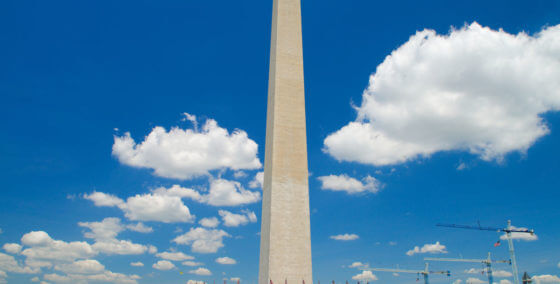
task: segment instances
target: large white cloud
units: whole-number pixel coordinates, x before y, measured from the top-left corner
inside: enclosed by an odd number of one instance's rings
[[[102,272],[95,274],[72,274],[62,275],[54,273],[44,275],[44,279],[50,281],[54,283],[61,283],[84,284],[101,282],[104,283],[129,284],[138,284],[137,280],[141,278],[140,276],[136,275],[127,275],[119,273],[115,273],[111,271],[106,270]]]
[[[441,245],[439,241],[434,244],[426,244],[420,248],[419,246],[415,246],[413,249],[406,252],[406,255],[411,256],[415,254],[425,254],[423,253],[438,254],[447,253],[445,245]]]
[[[174,269],[175,267],[175,265],[169,261],[165,260],[160,260],[152,265],[153,268],[155,269],[164,271]]]
[[[64,272],[68,274],[95,274],[103,272],[105,270],[105,266],[100,263],[96,260],[90,259],[85,260],[81,260],[71,263],[56,265],[53,269]]]
[[[17,254],[21,251],[22,247],[21,245],[14,243],[6,243],[8,244],[4,244],[3,249],[7,252],[13,254]]]
[[[461,29],[453,29],[449,35],[439,35],[433,30],[419,31],[404,44],[389,55],[371,77],[369,86],[364,92],[361,106],[357,107],[357,119],[326,138],[324,150],[339,161],[352,161],[379,166],[403,163],[419,157],[427,157],[440,151],[465,150],[485,160],[500,160],[510,152],[525,152],[535,141],[550,132],[541,115],[560,108],[560,25],[546,28],[534,36],[521,33],[514,35],[501,30],[497,31],[474,23]]]
[[[113,153],[121,163],[135,167],[153,169],[155,175],[163,177],[181,179],[189,179],[197,176],[206,175],[212,170],[228,168],[233,170],[250,169],[261,169],[261,164],[257,156],[258,146],[253,140],[249,139],[247,133],[241,130],[236,130],[230,133],[226,129],[219,127],[215,120],[208,119],[201,129],[188,129],[184,130],[176,127],[168,131],[162,127],[156,127],[146,136],[144,141],[137,144],[129,133],[114,139]]]
[[[175,238],[173,241],[178,244],[190,245],[193,252],[204,253],[215,253],[219,249],[224,246],[223,241],[223,237],[229,237],[229,234],[222,230],[213,229],[211,230],[199,227],[197,228],[191,228],[190,231]]]
[[[321,189],[325,190],[338,191],[342,191],[351,194],[356,194],[368,192],[375,193],[379,191],[381,187],[381,183],[376,179],[368,175],[361,181],[357,179],[348,176],[348,175],[343,174],[341,175],[334,175],[324,176],[318,177],[318,180],[322,182]]]

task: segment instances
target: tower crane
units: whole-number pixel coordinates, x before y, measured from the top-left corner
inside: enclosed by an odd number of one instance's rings
[[[491,268],[492,263],[507,263],[511,264],[511,260],[492,260],[491,258],[491,254],[489,251],[487,259],[473,259],[451,258],[424,258],[424,260],[435,261],[457,262],[477,263],[481,263],[485,265],[487,269],[487,273],[489,284],[493,284],[495,282],[493,281],[492,266]]]
[[[534,230],[524,229],[514,229],[511,225],[511,220],[508,220],[507,228],[503,228],[483,227],[479,225],[477,226],[460,225],[454,224],[437,224],[437,226],[444,227],[456,228],[467,229],[480,230],[489,231],[504,232],[508,241],[510,257],[511,261],[514,280],[514,284],[519,284],[519,278],[517,265],[515,255],[514,247],[511,234],[514,233],[526,233],[534,235]]]
[[[409,270],[397,269],[375,268],[361,268],[361,270],[377,271],[382,272],[404,273],[410,273],[419,275],[423,275],[424,282],[425,284],[429,284],[429,274],[441,274],[445,275],[450,276],[450,271],[429,271],[429,265],[427,262],[425,265],[425,269],[423,270]]]

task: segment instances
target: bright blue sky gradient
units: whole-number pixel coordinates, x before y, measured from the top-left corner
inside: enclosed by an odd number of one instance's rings
[[[0,244],[18,242],[26,232],[42,230],[58,241],[88,241],[77,223],[99,221],[107,217],[118,217],[128,224],[120,209],[97,207],[80,196],[98,190],[125,198],[163,185],[208,186],[205,178],[183,181],[155,177],[148,169],[136,169],[120,163],[111,154],[114,136],[129,131],[138,142],[156,126],[190,128],[190,123],[181,121],[183,111],[197,115],[201,124],[206,118],[215,119],[222,128],[244,130],[259,146],[259,159],[264,160],[266,102],[272,1],[10,1],[0,2],[0,118],[3,126],[0,135],[0,175],[2,197],[0,201]],[[532,34],[547,26],[560,25],[560,3],[556,1],[357,1],[305,0],[302,5],[303,19],[310,189],[314,281],[349,280],[359,271],[344,267],[357,260],[381,267],[423,268],[423,255],[405,256],[409,249],[438,241],[447,246],[447,257],[483,258],[490,250],[497,258],[508,259],[507,246],[492,247],[499,235],[491,232],[463,231],[434,227],[439,222],[503,226],[509,218],[514,225],[534,228],[540,240],[532,242],[516,242],[520,272],[560,275],[559,219],[560,115],[552,112],[545,116],[551,133],[536,142],[525,155],[509,154],[503,163],[487,162],[465,152],[447,152],[401,165],[382,167],[337,161],[322,151],[324,138],[357,117],[351,103],[361,105],[361,95],[377,65],[418,30],[428,28],[444,34],[454,27],[473,22],[515,34],[522,31]],[[223,277],[241,277],[243,283],[256,283],[259,257],[260,203],[226,209],[236,213],[246,208],[256,212],[259,221],[240,228],[222,228],[234,237],[225,239],[225,246],[215,254],[192,254],[189,247],[171,244],[177,228],[187,231],[197,224],[144,222],[155,229],[150,235],[124,231],[118,237],[142,244],[154,244],[161,252],[173,248],[194,256],[213,272],[212,276],[191,275],[177,262],[178,270],[160,271],[151,268],[158,259],[152,255],[95,257],[111,271],[142,276],[138,283],[181,283],[190,279],[221,282]],[[359,178],[370,174],[386,185],[378,194],[355,195],[321,190],[317,176],[342,173]],[[453,277],[433,277],[434,284],[470,277],[462,271],[478,265],[432,263],[433,269],[451,269]],[[199,218],[217,216],[218,208],[184,200],[191,212]],[[416,275],[377,274],[380,283],[414,283]],[[34,275],[8,273],[8,283],[27,283]],[[328,237],[351,232],[360,236],[357,241],[339,242]],[[238,263],[232,266],[217,265],[213,259],[223,256],[233,257]],[[132,260],[145,262],[143,268],[130,267]],[[462,161],[470,165],[466,171],[455,170]],[[258,170],[241,180],[245,187]],[[232,171],[226,171],[223,176],[231,179]]]

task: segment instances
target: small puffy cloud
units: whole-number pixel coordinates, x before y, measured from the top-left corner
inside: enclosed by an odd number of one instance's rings
[[[197,269],[189,271],[190,274],[194,274],[202,276],[208,276],[212,275],[212,274],[210,270],[206,268],[201,267]]]
[[[107,254],[130,255],[142,254],[148,250],[147,246],[133,243],[127,240],[117,240],[116,238],[119,233],[125,230],[125,226],[121,222],[120,218],[106,218],[100,222],[79,222],[78,225],[82,227],[88,228],[92,231],[83,233],[85,237],[93,239],[96,241],[92,246],[92,248],[99,252]]]
[[[157,257],[167,260],[176,261],[193,260],[194,258],[195,257],[191,256],[185,254],[181,252],[164,252],[156,254]]]
[[[141,233],[149,233],[153,232],[153,228],[145,225],[141,222],[138,223],[133,225],[132,224],[128,225],[127,224],[127,229],[129,229],[129,230]]]
[[[367,266],[368,265],[361,262],[353,262],[352,264],[347,267],[352,268],[362,268]]]
[[[183,264],[181,265],[193,267],[195,266],[199,266],[203,265],[203,263],[191,261],[185,261],[181,263]]]
[[[364,270],[363,272],[352,277],[353,280],[362,281],[375,281],[379,279],[369,270]]]
[[[458,279],[456,280],[451,284],[461,284],[463,281],[460,279]]]
[[[213,217],[209,218],[204,218],[199,221],[199,224],[204,227],[211,228],[216,228],[219,224],[220,223],[218,219],[219,218]]]
[[[260,193],[244,189],[239,182],[232,181],[221,179],[216,179],[211,181],[210,188],[208,194],[202,197],[202,202],[210,205],[217,206],[236,206],[250,204],[260,201],[261,197]]]
[[[16,243],[6,243],[8,244],[4,244],[3,249],[7,252],[11,254],[17,254],[21,252],[22,246]]]
[[[85,199],[89,200],[95,203],[93,204],[98,207],[119,207],[123,205],[124,203],[125,202],[121,199],[113,195],[95,191],[93,193],[89,194],[85,194],[83,195],[84,199]]]
[[[56,283],[83,283],[100,282],[107,283],[130,284],[137,284],[137,280],[141,278],[140,276],[136,275],[127,275],[119,273],[116,273],[106,270],[101,273],[93,274],[72,274],[62,275],[54,273],[50,274],[45,274],[43,279]],[[48,283],[46,282],[40,282],[43,283]]]
[[[35,274],[40,272],[40,270],[41,269],[32,267],[20,265],[17,261],[13,256],[1,253],[0,254],[0,271],[4,272],[10,272],[24,274]]]
[[[164,271],[174,269],[175,267],[175,265],[169,261],[165,260],[160,260],[152,265],[153,268],[155,269]]]
[[[220,257],[215,260],[216,262],[217,263],[225,265],[232,265],[237,263],[235,259],[228,257]]]
[[[87,238],[98,240],[98,241],[115,239],[117,235],[121,232],[125,230],[124,226],[121,224],[121,220],[118,218],[106,218],[100,222],[80,222],[77,224],[81,227],[89,228],[92,231],[84,233],[84,236]]]
[[[247,174],[243,171],[235,171],[234,173],[234,177],[237,179],[243,178],[247,176]]]
[[[560,283],[560,277],[559,277],[555,275],[535,275],[537,276],[533,276],[532,279],[535,283],[535,284],[554,283]]]
[[[182,202],[181,198],[172,194],[162,194],[156,190],[156,192],[147,194],[138,194],[128,198],[126,202],[116,197],[105,193],[97,192],[90,194],[85,194],[83,198],[93,201],[96,206],[100,206],[117,207],[123,211],[129,220],[138,221],[155,221],[167,223],[182,222],[193,222],[195,216],[191,214],[189,208]],[[120,200],[120,202],[115,201]]]
[[[57,265],[53,269],[64,272],[68,274],[95,274],[103,272],[105,270],[105,266],[100,263],[96,260],[90,259],[85,260],[79,260],[72,263],[68,263]]]
[[[534,241],[538,240],[538,236],[535,234],[516,232],[512,232],[511,234],[511,238],[514,240],[533,241]],[[525,230],[528,228],[511,226],[512,229]],[[501,241],[502,240],[507,240],[507,236],[508,235],[504,234],[500,236]]]
[[[247,210],[243,211],[244,214],[237,214],[224,210],[219,210],[219,215],[221,216],[223,224],[228,227],[236,227],[248,224],[249,222],[253,223],[257,221],[257,218],[255,213]]]
[[[168,178],[172,178],[184,180],[203,175],[208,175],[209,171],[228,168],[233,170],[256,169],[261,168],[261,164],[257,156],[258,146],[253,140],[249,139],[245,131],[239,130],[229,133],[226,129],[219,127],[215,120],[208,119],[200,131],[196,129],[188,129],[184,130],[176,127],[168,131],[162,127],[155,127],[138,145],[127,131],[124,136],[115,136],[112,153],[122,163],[133,167],[153,169],[155,175]]]
[[[493,276],[500,278],[512,277],[513,275],[510,271],[502,270],[494,270],[493,272]]]
[[[206,284],[204,281],[190,280],[188,280],[186,284]]]
[[[501,161],[506,154],[513,152],[525,153],[537,140],[551,132],[542,115],[560,110],[560,80],[560,43],[560,25],[547,27],[533,36],[524,33],[510,34],[502,30],[495,30],[473,23],[460,29],[452,29],[448,35],[439,35],[432,30],[419,31],[404,44],[392,52],[377,68],[363,94],[361,106],[356,107],[358,118],[324,139],[324,151],[340,161],[351,161],[379,166],[398,164],[445,151],[466,151],[487,161]]]
[[[501,280],[497,283],[502,284],[512,284],[512,282],[508,280],[504,279]]]
[[[177,237],[172,241],[178,244],[190,245],[193,252],[204,253],[215,253],[219,249],[224,246],[223,241],[224,236],[225,238],[231,236],[223,230],[211,229],[207,229],[199,227],[197,228],[191,228],[190,231]]]
[[[151,245],[149,245],[148,248],[148,253],[152,254],[156,254],[158,251],[158,250],[155,246]]]
[[[130,265],[134,267],[142,267],[145,265],[141,262],[131,262]]]
[[[237,277],[232,277],[231,276],[230,281],[236,282],[240,282],[241,280],[241,278]]]
[[[331,239],[341,241],[350,241],[359,239],[359,236],[355,234],[340,234],[342,235],[338,235],[330,236]]]
[[[406,255],[411,256],[415,254],[425,254],[423,253],[438,254],[447,253],[446,248],[446,246],[440,244],[440,242],[436,242],[435,244],[426,244],[421,248],[417,246],[414,249],[407,251]]]
[[[477,278],[469,278],[466,280],[466,284],[483,284],[487,282],[481,280]]]
[[[257,172],[253,180],[249,183],[249,187],[252,188],[261,188],[263,187],[264,179],[264,172]]]
[[[318,180],[322,182],[321,190],[341,191],[345,192],[349,194],[356,194],[368,192],[373,193],[377,193],[381,187],[381,183],[376,179],[368,175],[361,181],[344,174],[340,175],[334,175],[324,176],[318,177]]]
[[[148,249],[146,246],[138,244],[133,243],[128,240],[119,240],[113,239],[115,240],[101,241],[96,242],[91,246],[97,251],[106,254],[110,255],[114,254],[121,255],[136,255],[145,253]]]

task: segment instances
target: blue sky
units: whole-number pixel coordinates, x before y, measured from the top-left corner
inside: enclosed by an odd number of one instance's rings
[[[257,283],[260,218],[260,187],[253,181],[264,159],[269,46],[272,1],[3,1],[0,5],[0,119],[4,122],[0,137],[0,230],[0,283],[28,283],[33,278],[51,283],[92,281],[90,275],[103,275],[112,283],[179,283],[240,278],[242,283]],[[509,218],[515,226],[533,228],[539,240],[515,240],[520,271],[543,276],[541,283],[558,283],[560,264],[559,190],[560,96],[557,79],[560,75],[560,4],[556,1],[427,1],[328,1],[306,0],[302,2],[309,164],[314,281],[348,281],[361,272],[348,266],[357,261],[378,267],[423,268],[424,256],[483,258],[489,251],[498,259],[508,259],[507,246],[492,247],[501,235],[491,232],[464,231],[434,227],[437,222],[504,226]],[[474,277],[485,281],[485,275],[464,272],[479,265],[432,263],[434,270],[452,270],[452,277],[433,276],[433,283],[449,283]],[[118,142],[142,142],[160,126],[159,138],[179,141],[178,145],[149,144],[141,151],[127,144],[115,151]],[[376,273],[377,283],[416,283],[416,275]],[[171,156],[182,152],[212,156],[196,163],[174,164]],[[422,253],[407,255],[408,251],[438,242],[444,246]],[[160,210],[145,215],[144,201],[162,203]],[[200,219],[217,217],[217,228],[200,225]],[[357,234],[356,240],[340,241],[331,236]],[[236,264],[219,264],[217,258],[233,258]],[[129,229],[140,222],[151,229]],[[168,190],[178,184],[180,198]],[[386,140],[361,139],[369,134]],[[319,177],[338,176],[329,183]],[[364,132],[344,127],[352,123]],[[202,128],[212,119],[218,125]],[[224,156],[234,162],[215,162]],[[182,265],[184,261],[198,262],[193,266]],[[176,137],[167,132],[177,126]],[[183,113],[197,116],[191,122]],[[428,28],[432,33],[414,35]],[[507,264],[495,268],[509,271]],[[176,267],[160,271],[171,263]],[[130,265],[142,261],[143,267]]]

